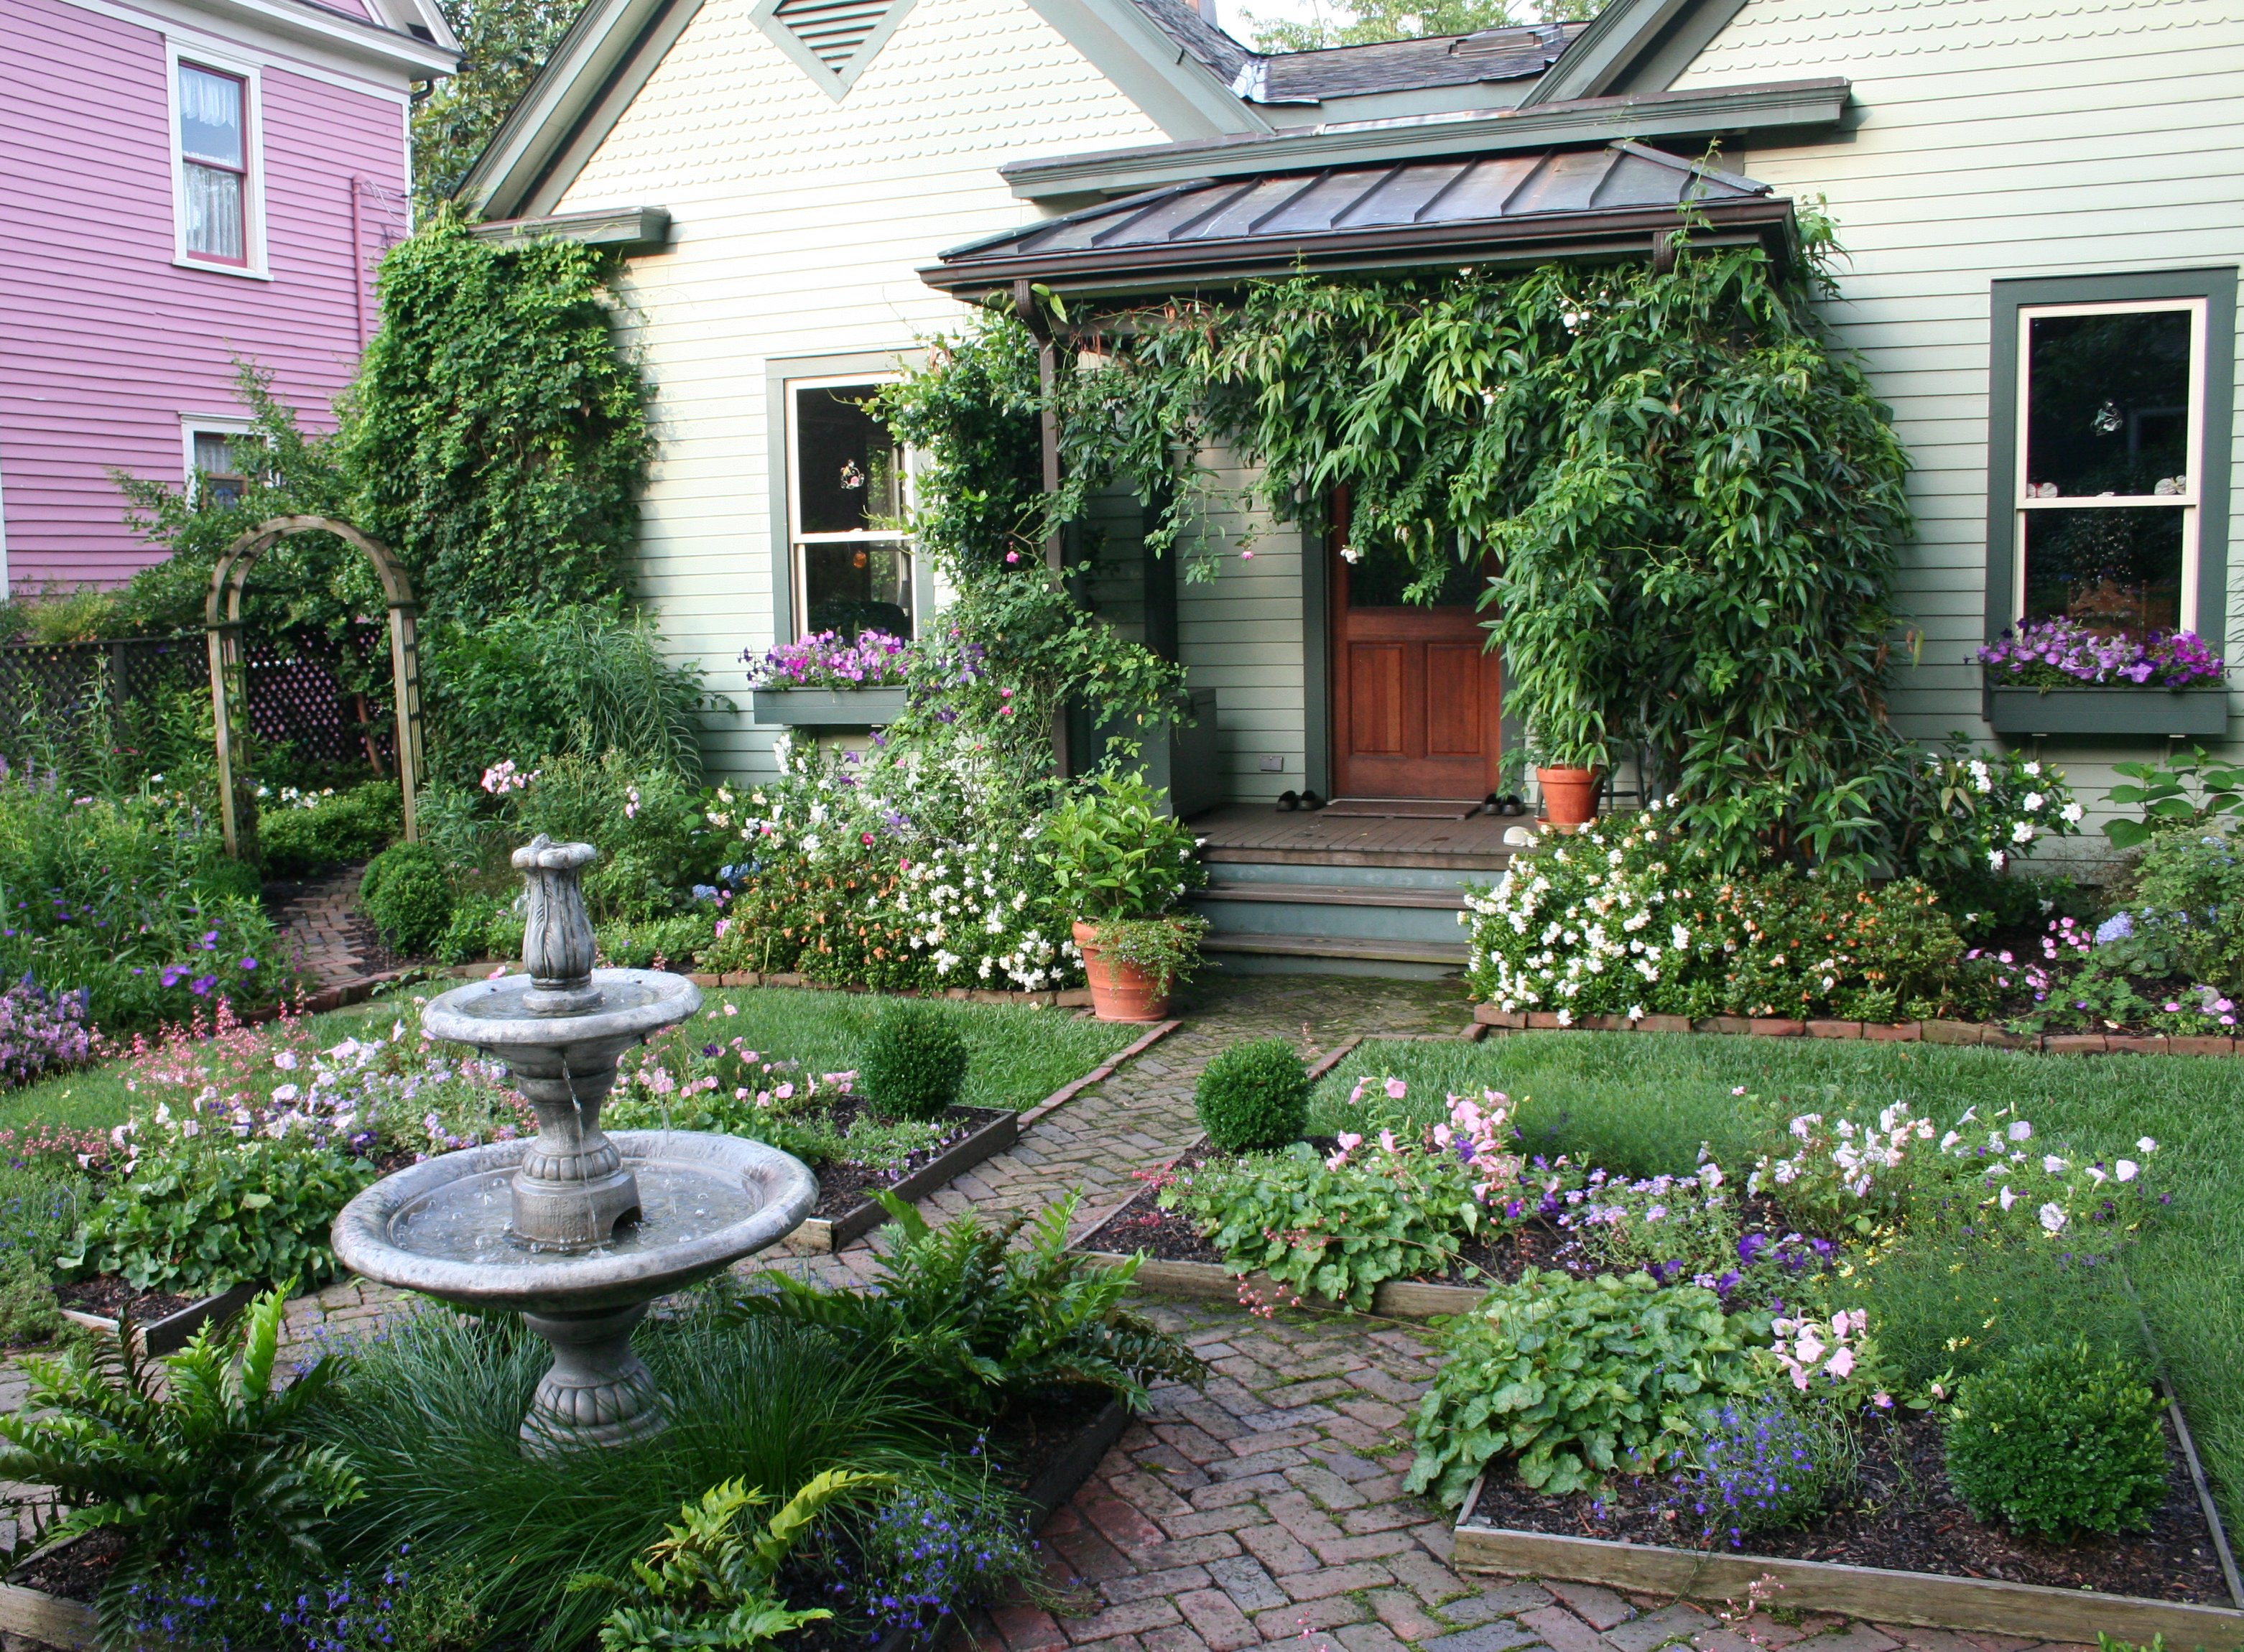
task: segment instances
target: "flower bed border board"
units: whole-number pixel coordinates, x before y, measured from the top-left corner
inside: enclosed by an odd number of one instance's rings
[[[144,1356],[153,1357],[176,1352],[206,1324],[222,1323],[242,1311],[260,1288],[253,1283],[243,1283],[193,1302],[166,1316],[136,1325],[136,1340]],[[59,1311],[62,1318],[82,1327],[116,1337],[120,1330],[118,1319],[64,1306]]]
[[[98,1646],[96,1609],[89,1603],[71,1601],[20,1585],[0,1583],[0,1632],[12,1642],[18,1637],[68,1652],[92,1652]]]
[[[910,1204],[943,1187],[957,1176],[1010,1147],[1019,1137],[1020,1115],[1009,1112],[977,1129],[929,1163],[889,1186],[888,1192]],[[825,1253],[841,1251],[890,1218],[884,1208],[869,1197],[839,1216],[828,1218],[809,1217],[785,1238],[786,1249],[800,1252]]]
[[[2125,685],[2088,685],[2046,690],[1987,684],[1984,691],[1984,712],[1996,732],[2033,737],[2066,735],[2220,736],[2227,732],[2229,694],[2225,684],[2180,690]]]
[[[821,728],[861,728],[885,726],[900,719],[905,711],[907,690],[902,686],[851,689],[810,688],[760,689],[750,691],[754,720],[759,725]]]
[[[1469,1524],[1483,1484],[1477,1480],[1455,1523],[1453,1566],[1459,1571],[1560,1579],[1643,1593],[1708,1600],[1737,1599],[1765,1576],[1783,1586],[1782,1605],[1793,1608],[1835,1612],[1866,1620],[2075,1642],[2093,1642],[2099,1630],[2146,1645],[2162,1634],[2172,1647],[2231,1652],[2244,1647],[2244,1610],[2011,1582],[1741,1554],[1708,1553],[1580,1536],[1537,1533]]]
[[[944,1186],[961,1174],[1014,1145],[1021,1132],[1088,1088],[1111,1076],[1121,1063],[1139,1055],[1182,1024],[1171,1019],[1158,1024],[1132,1043],[1030,1108],[992,1120],[887,1190],[898,1198],[912,1204]],[[869,1198],[841,1216],[830,1218],[809,1217],[786,1239],[786,1248],[800,1252],[826,1253],[842,1250],[889,1219],[884,1208]]]
[[[1715,1016],[1696,1020],[1677,1015],[1649,1015],[1636,1019],[1610,1015],[1584,1015],[1562,1027],[1555,1012],[1511,1012],[1484,1003],[1474,1008],[1475,1019],[1495,1033],[1546,1031],[1632,1032],[1815,1038],[1931,1043],[1950,1046],[1977,1046],[2051,1054],[2126,1053],[2231,1057],[2238,1053],[2238,1040],[2232,1036],[2098,1034],[2013,1035],[1993,1024],[1942,1020],[1889,1023],[1773,1017]]]

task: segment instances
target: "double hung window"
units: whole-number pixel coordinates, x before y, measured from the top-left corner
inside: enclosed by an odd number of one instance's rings
[[[250,97],[247,78],[181,59],[176,65],[181,252],[189,260],[247,268],[251,262]]]
[[[881,388],[877,380],[858,377],[843,380],[791,380],[786,384],[789,532],[796,630],[804,635],[832,631],[851,639],[869,629],[908,638],[914,635],[916,608],[913,552],[902,528],[909,497],[907,455],[896,438],[863,405]]]

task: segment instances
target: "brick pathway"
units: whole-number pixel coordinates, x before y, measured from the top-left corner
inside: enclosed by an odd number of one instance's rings
[[[300,885],[293,894],[274,907],[272,916],[294,958],[317,989],[358,982],[389,964],[371,925],[358,913],[357,889],[365,868],[355,866],[340,869]]]

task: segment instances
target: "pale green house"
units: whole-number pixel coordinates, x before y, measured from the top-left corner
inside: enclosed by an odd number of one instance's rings
[[[882,447],[850,401],[981,296],[1025,278],[1081,293],[1210,290],[1259,272],[1659,254],[1686,197],[1715,238],[1781,239],[1795,202],[1823,201],[1849,253],[1830,321],[1866,361],[1916,465],[1894,711],[1905,732],[2043,742],[2092,799],[2112,762],[2157,753],[2179,732],[2226,738],[2227,697],[2151,696],[2072,716],[1991,703],[1967,654],[2019,616],[2072,612],[2231,641],[2236,271],[2244,256],[2244,10],[2219,0],[1617,0],[1593,22],[1268,57],[1244,48],[1180,0],[594,0],[466,186],[485,217],[629,246],[622,294],[658,394],[662,451],[645,505],[642,581],[672,639],[742,706],[708,737],[719,767],[754,773],[779,729],[755,720],[738,655],[828,623],[916,623],[943,594],[835,481]],[[1135,501],[1115,501],[1091,588],[1103,613],[1186,663],[1208,714],[1174,754],[1178,795],[1205,820],[1220,884],[1208,909],[1236,959],[1352,968],[1437,968],[1462,960],[1455,886],[1502,865],[1511,819],[1463,813],[1488,794],[1505,739],[1498,669],[1476,651],[1469,610],[1401,610],[1331,545],[1251,520],[1207,523],[1226,556],[1219,580],[1186,586],[1137,551]],[[1281,793],[1359,799],[1320,813],[1278,813]]]

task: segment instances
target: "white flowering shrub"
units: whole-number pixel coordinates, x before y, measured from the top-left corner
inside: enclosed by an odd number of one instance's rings
[[[1911,861],[1920,875],[1936,883],[1964,873],[2001,873],[2048,838],[2075,835],[2085,813],[2061,771],[2017,752],[1980,752],[1958,738],[1922,759],[1925,793],[1906,830]]]
[[[1612,817],[1515,859],[1492,889],[1467,893],[1470,981],[1480,998],[1508,1011],[1554,1011],[1566,1025],[1585,1015],[1774,1015],[1886,1021],[1978,1011],[1988,1005],[1988,966],[1973,958],[1932,890],[1908,878],[1875,887],[1785,868],[1750,876],[1725,875],[1657,802],[1643,813]]]
[[[738,862],[726,869],[733,893],[711,962],[719,969],[798,971],[816,980],[887,988],[954,987],[1033,990],[1072,985],[1081,970],[1065,920],[1052,915],[1049,873],[1036,859],[1040,821],[979,737],[963,732],[892,744],[879,737],[872,752],[830,753],[783,738],[775,745],[781,775],[743,792],[719,788],[707,819],[738,839]]]

